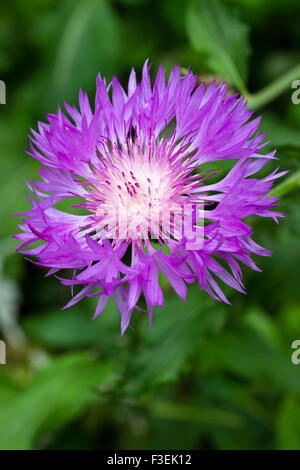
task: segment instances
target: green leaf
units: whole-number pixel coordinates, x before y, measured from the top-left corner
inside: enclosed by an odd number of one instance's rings
[[[93,309],[95,306],[90,308],[90,312],[87,312],[77,307],[63,311],[59,310],[49,311],[42,315],[36,315],[28,317],[23,324],[23,328],[27,334],[42,344],[54,348],[63,348],[86,347],[90,346],[96,343],[103,342],[107,334],[117,333],[120,336],[120,316],[113,302],[108,302],[102,315],[94,321],[91,321]],[[96,304],[96,299],[92,301]]]
[[[268,343],[272,346],[278,346],[280,343],[280,331],[277,327],[277,325],[273,322],[271,317],[263,311],[261,307],[257,306],[252,306],[248,308],[246,313],[241,322],[246,326],[255,331]]]
[[[153,415],[160,417],[180,421],[197,422],[201,424],[218,425],[231,428],[239,428],[242,423],[241,417],[236,414],[215,408],[200,407],[178,403],[173,403],[154,400],[150,409]]]
[[[26,134],[28,127],[27,122],[22,125],[16,121],[16,116],[6,111],[0,118],[0,137],[3,148],[3,155],[1,159],[0,184],[0,196],[1,200],[0,213],[1,220],[6,222],[1,224],[0,231],[0,237],[7,237],[18,231],[16,218],[12,217],[12,215],[30,208],[30,205],[26,198],[26,179],[29,180],[32,175],[34,170],[38,165],[34,159],[25,155],[24,149]]]
[[[165,296],[164,306],[154,310],[151,334],[146,331],[144,321],[142,327],[144,332],[143,349],[133,363],[132,375],[136,378],[128,385],[130,389],[139,390],[151,383],[151,386],[174,381],[183,369],[188,359],[197,349],[204,336],[208,331],[221,328],[224,323],[224,306],[213,302],[199,291],[199,285],[189,286],[186,303],[174,295]]]
[[[114,72],[120,46],[120,34],[118,18],[115,15],[110,3],[106,0],[87,0],[83,2],[79,1],[74,2],[74,7],[70,14],[68,15],[58,48],[53,73],[53,83],[55,88],[59,93],[61,97],[66,98],[66,93],[68,93],[69,87],[77,92],[79,87],[87,88],[95,80],[97,73],[101,71],[101,75],[107,77]]]
[[[288,304],[287,301],[279,315],[279,324],[281,333],[285,335],[286,338],[290,340],[291,343],[295,338],[300,338],[300,304],[295,302]]]
[[[218,0],[194,0],[191,3],[187,13],[187,32],[192,45],[194,49],[206,55],[209,68],[234,85],[243,93],[245,93],[245,85],[247,74],[247,62],[250,51],[248,40],[248,27],[240,22],[232,13],[227,12]]]
[[[112,370],[110,365],[102,362],[98,362],[88,354],[80,352],[75,354],[69,354],[53,360],[42,370],[38,372],[30,384],[22,391],[7,402],[0,402],[0,448],[6,450],[25,450],[34,448],[37,437],[57,430],[77,417],[81,415],[84,410],[95,398],[94,388],[103,384],[110,375]]]
[[[201,366],[206,370],[215,371],[217,370],[228,371],[249,380],[255,380],[266,384],[281,391],[289,391],[300,392],[300,377],[297,368],[291,361],[291,344],[286,342],[284,350],[278,347],[273,346],[267,343],[261,335],[245,328],[235,328],[230,331],[224,332],[208,339],[208,337],[201,345]]]
[[[12,399],[17,395],[18,391],[18,390],[7,375],[1,371],[0,392],[0,403],[4,403]]]
[[[289,394],[285,399],[281,405],[278,415],[277,423],[278,443],[278,448],[282,450],[300,450],[300,403],[299,399]]]

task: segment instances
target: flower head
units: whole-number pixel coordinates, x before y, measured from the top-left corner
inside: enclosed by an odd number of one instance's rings
[[[267,195],[275,179],[283,174],[276,170],[260,180],[254,176],[275,154],[261,155],[264,136],[258,130],[260,119],[250,120],[252,114],[238,95],[228,96],[226,86],[213,84],[206,88],[204,83],[196,87],[197,77],[190,72],[181,78],[178,65],[173,69],[166,85],[164,69],[160,65],[153,88],[150,81],[148,62],[143,67],[141,83],[137,84],[135,70],[131,72],[126,93],[115,76],[109,85],[98,75],[94,111],[90,106],[87,95],[80,90],[79,110],[64,103],[69,118],[58,108],[57,114],[47,114],[48,123],[38,123],[38,132],[32,130],[29,154],[41,162],[40,181],[28,183],[33,196],[29,198],[33,208],[21,214],[24,218],[19,226],[23,233],[14,236],[22,241],[20,248],[26,254],[36,258],[36,264],[50,269],[50,275],[68,267],[74,271],[71,279],[59,278],[63,284],[82,287],[65,307],[73,305],[85,296],[96,296],[98,300],[93,318],[98,317],[105,307],[108,298],[113,296],[121,316],[121,334],[128,326],[134,309],[141,310],[144,302],[151,324],[154,305],[163,305],[163,293],[159,283],[159,271],[163,274],[180,297],[185,301],[188,284],[196,282],[214,298],[229,303],[218,282],[222,282],[244,293],[240,262],[258,270],[250,254],[271,255],[269,251],[252,241],[252,228],[242,220],[251,215],[271,217],[276,221],[282,214],[269,210],[276,206],[277,199]],[[78,205],[84,212],[83,216],[65,212],[55,207],[63,199],[78,197]],[[232,159],[232,167],[224,177],[215,161]],[[26,246],[38,241],[43,242],[31,249]]]

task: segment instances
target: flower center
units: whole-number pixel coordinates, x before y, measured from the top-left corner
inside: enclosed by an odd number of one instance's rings
[[[150,236],[157,239],[163,235],[164,231],[169,231],[171,220],[174,213],[181,211],[181,204],[184,198],[178,189],[177,181],[181,175],[176,165],[172,165],[172,161],[156,149],[152,154],[143,152],[133,144],[129,151],[125,153],[120,151],[120,153],[112,151],[101,161],[102,167],[100,171],[95,170],[97,181],[93,185],[91,194],[93,199],[92,210],[96,215],[98,231],[105,230],[107,238],[132,239],[146,239]]]

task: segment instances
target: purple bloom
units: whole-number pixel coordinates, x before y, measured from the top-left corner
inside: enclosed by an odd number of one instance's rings
[[[19,226],[23,233],[14,236],[22,241],[20,247],[26,255],[34,256],[39,266],[50,268],[49,275],[70,267],[73,271],[72,279],[59,278],[63,284],[82,287],[65,307],[73,305],[85,296],[98,296],[94,318],[98,317],[103,310],[109,297],[113,296],[121,316],[121,334],[125,332],[134,309],[142,310],[138,303],[142,296],[151,322],[154,305],[163,305],[163,292],[159,283],[159,271],[163,274],[180,297],[185,301],[188,285],[198,280],[199,286],[215,299],[229,303],[218,283],[222,281],[240,292],[244,292],[239,261],[259,271],[251,257],[252,253],[266,256],[272,253],[252,241],[252,228],[242,220],[249,215],[277,218],[282,214],[269,210],[275,207],[277,199],[267,195],[275,179],[283,175],[276,170],[263,179],[253,177],[275,154],[260,155],[264,137],[258,130],[260,118],[250,120],[251,114],[243,99],[235,95],[227,97],[227,86],[213,83],[206,89],[204,82],[195,89],[197,77],[190,72],[181,78],[178,65],[173,69],[166,85],[164,69],[161,65],[152,89],[149,74],[149,65],[145,62],[141,82],[137,84],[135,70],[131,72],[126,93],[115,76],[109,85],[98,75],[94,112],[90,106],[87,95],[80,90],[79,110],[64,103],[69,118],[58,108],[57,114],[47,114],[48,123],[38,123],[38,132],[32,130],[29,154],[41,162],[40,181],[28,184],[33,196],[29,199],[32,206]],[[55,207],[61,200],[76,197],[85,215],[76,215],[64,212]],[[208,170],[208,163],[231,158],[235,163],[225,177],[216,178],[220,173],[218,167]],[[24,247],[38,241],[43,242],[30,249]]]

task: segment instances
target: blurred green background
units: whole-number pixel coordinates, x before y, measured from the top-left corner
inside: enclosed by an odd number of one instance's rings
[[[299,190],[300,136],[300,105],[291,104],[291,81],[300,77],[297,66],[300,60],[300,3],[295,0],[186,1],[182,0],[11,0],[0,5],[0,79],[6,82],[7,105],[0,105],[0,194],[1,233],[0,244],[0,337],[7,343],[7,365],[0,365],[0,449],[300,449],[300,367],[291,363],[291,343],[300,337],[300,194]],[[283,197],[279,208],[287,215],[278,226],[270,220],[253,220],[256,241],[274,251],[272,258],[256,259],[262,274],[243,268],[248,296],[224,288],[233,306],[227,306],[212,300],[195,285],[189,288],[186,305],[165,286],[165,307],[155,310],[152,331],[149,335],[146,315],[136,312],[133,318],[134,329],[120,337],[120,318],[112,302],[95,322],[90,322],[95,306],[95,299],[86,299],[67,311],[59,310],[70,299],[70,292],[54,278],[45,278],[43,270],[31,264],[15,253],[16,242],[10,235],[17,232],[17,220],[10,215],[29,208],[25,195],[25,179],[34,178],[39,165],[25,154],[29,131],[66,100],[71,104],[77,104],[79,86],[88,91],[93,101],[97,71],[109,79],[116,74],[125,86],[132,66],[140,73],[142,65],[148,56],[154,73],[161,62],[168,71],[177,63],[210,80],[215,76],[224,78],[233,89],[246,94],[257,115],[263,113],[262,126],[272,141],[265,150],[277,148],[282,169],[289,169],[294,181],[275,190]]]

